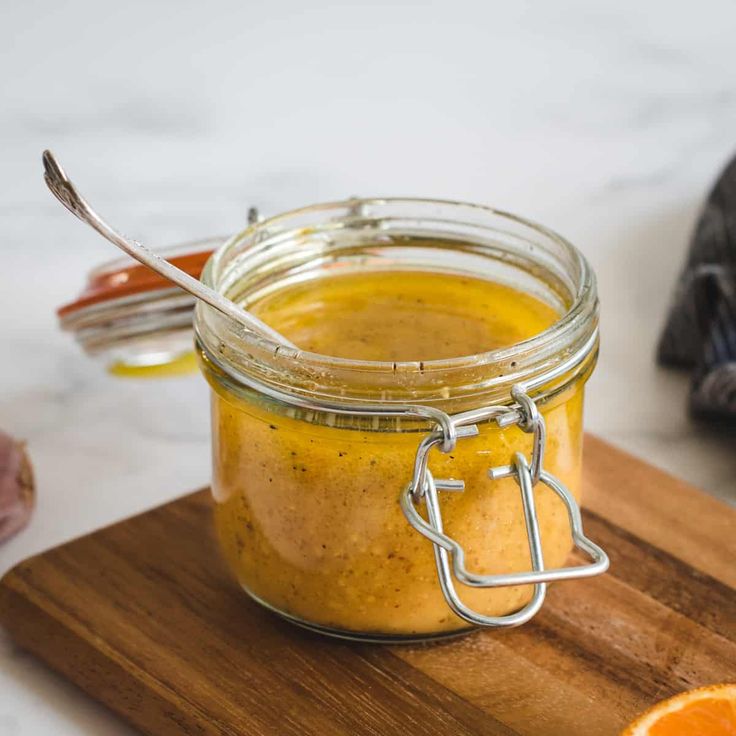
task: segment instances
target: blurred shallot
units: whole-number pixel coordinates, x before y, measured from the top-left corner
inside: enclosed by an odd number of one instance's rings
[[[0,541],[7,539],[25,526],[30,518],[34,504],[34,486],[32,468],[23,443],[0,431]]]

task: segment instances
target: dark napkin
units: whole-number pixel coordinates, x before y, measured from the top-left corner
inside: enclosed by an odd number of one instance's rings
[[[679,279],[673,303],[658,349],[658,361],[664,365],[690,368],[693,376],[690,397],[690,408],[693,415],[704,418],[723,419],[736,423],[736,156],[723,171],[709,195],[693,236],[684,270]]]

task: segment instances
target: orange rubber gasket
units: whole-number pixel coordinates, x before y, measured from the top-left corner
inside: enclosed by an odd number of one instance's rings
[[[144,292],[157,290],[172,285],[166,279],[142,264],[135,264],[126,267],[97,274],[90,279],[79,298],[58,308],[57,315],[63,317],[76,311],[101,302]],[[208,250],[171,257],[167,260],[193,277],[200,278],[204,265],[214,250]]]

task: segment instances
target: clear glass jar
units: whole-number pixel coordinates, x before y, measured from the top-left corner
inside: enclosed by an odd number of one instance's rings
[[[297,351],[255,336],[203,304],[197,304],[195,326],[201,368],[212,389],[213,481],[216,526],[222,551],[241,585],[253,598],[291,621],[334,635],[373,640],[410,640],[452,635],[476,625],[507,626],[527,621],[541,606],[547,581],[596,574],[608,565],[604,553],[583,536],[576,503],[580,496],[584,385],[597,356],[598,303],[594,276],[582,255],[559,235],[521,218],[484,207],[451,202],[402,199],[352,200],[296,210],[252,225],[217,251],[204,269],[203,281],[245,307],[275,290],[334,273],[406,270],[477,276],[534,296],[554,308],[560,317],[550,328],[520,343],[482,354],[419,362],[360,361]],[[595,559],[586,567],[562,568],[574,541]]]

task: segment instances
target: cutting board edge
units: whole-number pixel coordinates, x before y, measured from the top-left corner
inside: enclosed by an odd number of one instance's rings
[[[87,634],[81,635],[75,626],[69,626],[64,616],[54,615],[38,602],[37,597],[19,569],[26,562],[33,562],[38,554],[11,569],[0,581],[0,622],[14,645],[38,658],[54,672],[145,734],[155,736],[183,723],[188,715],[182,709],[179,700],[169,688],[150,687],[150,675],[131,665],[129,660],[108,647],[102,649],[94,645],[93,638]],[[44,642],[53,641],[54,647],[39,646]],[[146,704],[146,708],[136,707],[136,703]],[[124,699],[120,697],[121,692],[128,693]],[[212,731],[213,736],[224,731]]]

